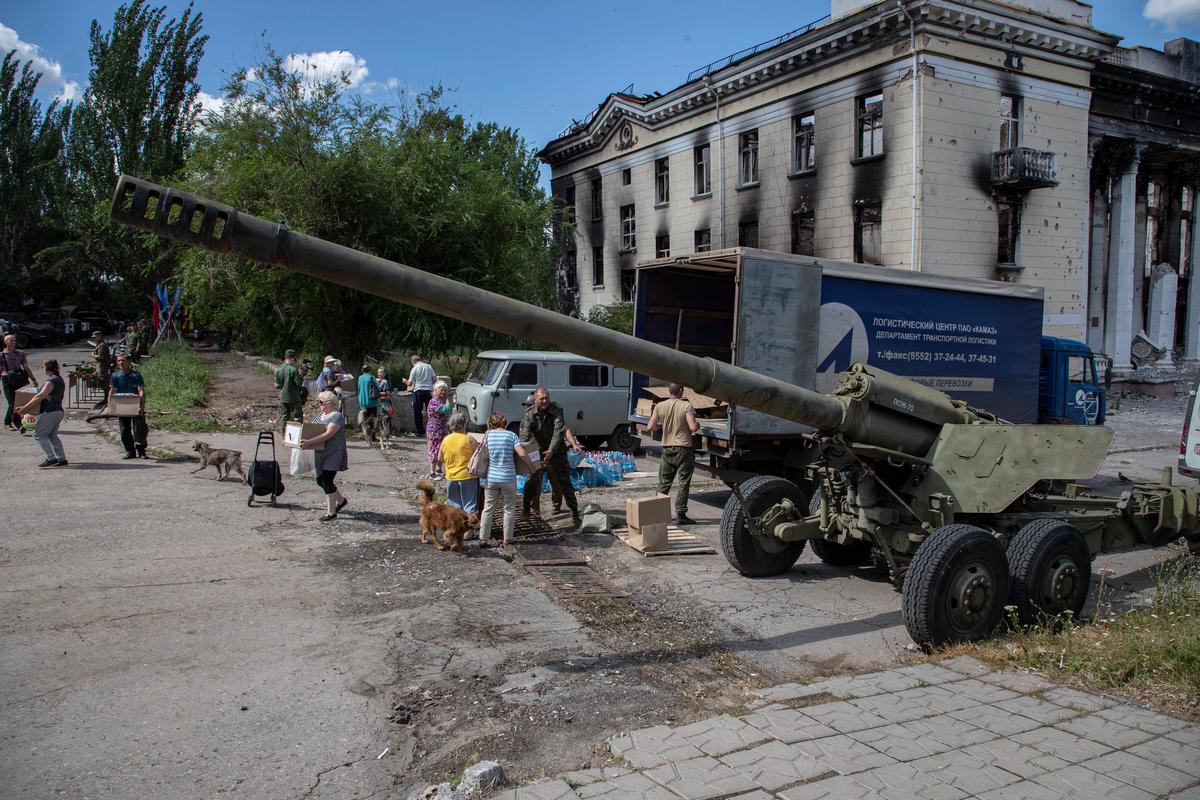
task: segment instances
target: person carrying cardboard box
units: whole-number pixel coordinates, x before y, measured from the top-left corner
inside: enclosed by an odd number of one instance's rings
[[[145,418],[145,394],[144,381],[140,373],[132,368],[132,361],[129,354],[122,354],[117,357],[117,370],[110,378],[108,396],[108,401],[111,407],[118,395],[136,395],[138,399],[138,414],[134,416],[118,416],[119,420],[122,444],[126,452],[122,459],[127,460],[139,457],[146,458],[148,428]]]
[[[674,481],[678,479],[679,487],[675,497],[675,525],[696,524],[686,514],[695,459],[691,436],[700,429],[690,402],[683,398],[683,387],[677,383],[669,383],[668,388],[669,398],[656,404],[646,427],[646,432],[650,433],[662,425],[662,457],[659,470],[658,494],[669,494]]]
[[[520,429],[520,441],[525,442],[533,441],[537,444],[541,457],[541,467],[561,489],[564,500],[571,513],[573,525],[579,526],[581,520],[576,497],[571,483],[563,409],[559,404],[551,402],[549,389],[538,387],[534,393],[534,403],[525,412]],[[540,511],[541,472],[529,475],[525,485],[523,501],[524,516],[528,517],[535,507]]]

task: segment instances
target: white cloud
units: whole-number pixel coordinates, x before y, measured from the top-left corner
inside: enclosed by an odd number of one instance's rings
[[[398,78],[393,77],[381,82],[379,81],[366,81],[360,85],[360,90],[366,94],[370,94],[379,91],[395,91],[402,85]]]
[[[33,71],[42,74],[41,88],[48,91],[57,90],[56,100],[77,100],[82,96],[79,84],[74,81],[65,81],[61,64],[48,58],[42,54],[41,49],[38,45],[21,40],[18,32],[0,22],[0,54],[16,50],[16,58],[22,61],[31,62]]]
[[[369,74],[365,60],[346,50],[340,50],[331,52],[293,53],[284,58],[283,67],[302,78],[306,83],[313,85],[324,82],[341,80],[342,76],[346,77],[350,88],[354,88],[362,84]]]
[[[1182,23],[1200,22],[1200,0],[1147,0],[1143,12],[1143,16],[1151,21],[1163,23],[1170,29]]]
[[[201,108],[201,114],[211,113],[216,114],[221,112],[225,102],[225,98],[211,95],[201,90],[198,94],[197,99]]]

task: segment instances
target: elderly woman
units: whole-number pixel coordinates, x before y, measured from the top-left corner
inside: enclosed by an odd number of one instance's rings
[[[448,504],[474,514],[478,509],[478,478],[468,471],[468,465],[478,445],[466,434],[467,418],[463,412],[456,412],[449,417],[448,425],[450,432],[441,443],[441,454],[447,485]]]
[[[47,359],[43,365],[47,377],[38,393],[32,399],[16,410],[21,414],[33,413],[38,416],[33,436],[43,451],[46,459],[37,466],[44,468],[69,466],[61,440],[58,434],[59,427],[64,416],[63,401],[67,386],[60,374],[59,362],[55,359]]]
[[[349,503],[333,483],[337,472],[348,470],[348,462],[344,430],[346,417],[339,411],[340,400],[334,392],[326,390],[319,393],[318,398],[320,412],[314,420],[315,424],[327,426],[320,435],[300,441],[301,449],[314,449],[316,481],[325,493],[327,512],[319,521],[326,522],[335,520],[339,511]],[[324,447],[318,450],[314,447],[322,442]]]
[[[428,457],[430,465],[430,478],[440,477],[442,464],[441,451],[442,442],[450,430],[447,423],[452,407],[448,394],[448,385],[443,381],[439,381],[434,384],[433,394],[428,404],[426,411],[427,422],[426,427],[426,436],[428,448]]]
[[[516,486],[516,458],[520,457],[532,474],[532,466],[516,434],[506,429],[507,419],[497,412],[491,414],[482,446],[487,448],[488,456],[487,484],[484,491],[484,507],[480,523],[481,547],[489,547],[493,516],[498,505],[503,504],[503,533],[502,554],[508,559],[512,559],[511,546],[515,532]]]
[[[0,353],[0,379],[2,379],[4,397],[7,403],[7,408],[3,425],[21,433],[25,432],[20,423],[20,415],[13,406],[15,392],[31,382],[36,386],[37,381],[28,363],[25,352],[16,348],[16,335],[10,333],[4,337],[4,348]]]

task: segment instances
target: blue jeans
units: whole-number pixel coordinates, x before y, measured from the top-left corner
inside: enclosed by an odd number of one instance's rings
[[[468,513],[475,513],[478,509],[478,479],[472,477],[471,479],[447,482],[447,494],[449,504]]]

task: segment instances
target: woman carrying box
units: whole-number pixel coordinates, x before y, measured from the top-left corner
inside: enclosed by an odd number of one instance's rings
[[[37,413],[37,420],[33,436],[45,454],[45,460],[37,466],[41,468],[66,467],[68,463],[58,431],[64,415],[62,402],[67,388],[61,375],[58,360],[48,359],[43,364],[47,378],[36,395],[16,411],[20,414]]]
[[[320,412],[314,420],[315,424],[326,426],[325,431],[314,437],[300,440],[300,448],[314,450],[316,481],[325,493],[327,513],[318,519],[323,522],[336,520],[338,512],[347,505],[348,501],[335,486],[334,481],[338,472],[349,469],[344,430],[346,417],[339,411],[339,398],[334,392],[326,390],[319,393],[318,398]],[[325,446],[319,450],[314,447],[322,442]]]

